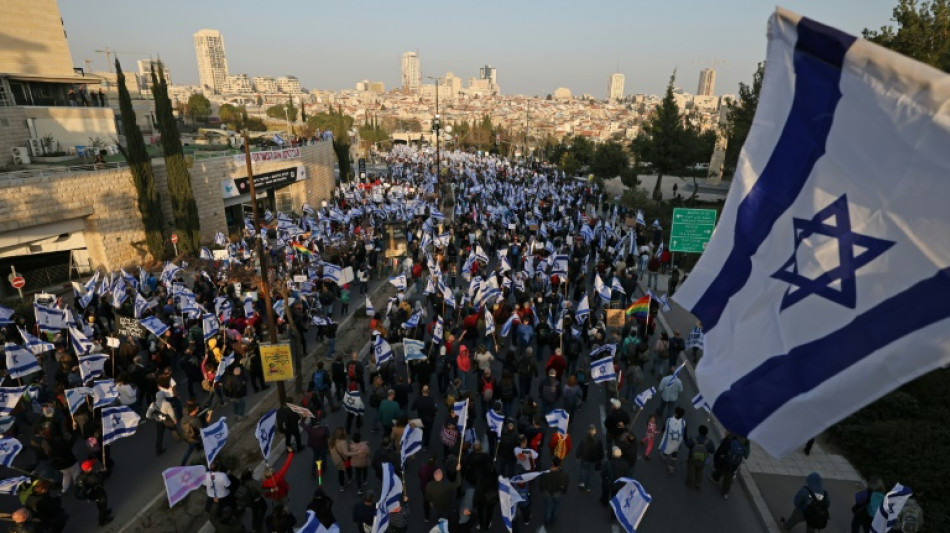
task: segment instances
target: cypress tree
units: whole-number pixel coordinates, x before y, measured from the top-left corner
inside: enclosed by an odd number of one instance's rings
[[[338,160],[339,173],[341,182],[348,181],[350,174],[350,168],[351,164],[349,150],[350,152],[349,133],[346,126],[346,119],[341,106],[335,114],[331,106],[330,114],[335,116],[334,125],[332,129],[333,136],[332,145]]]
[[[171,200],[178,236],[178,248],[181,253],[196,255],[200,249],[200,231],[198,212],[193,193],[191,178],[185,159],[176,122],[172,111],[172,107],[167,90],[167,83],[164,77],[163,69],[159,68],[157,75],[154,68],[151,73],[157,120],[161,133],[161,140],[166,165],[167,185]]]
[[[126,146],[117,145],[129,166],[137,193],[137,204],[145,232],[147,249],[154,259],[159,260],[163,259],[164,240],[162,232],[164,221],[159,198],[155,187],[153,170],[142,133],[136,122],[136,117],[132,106],[130,94],[125,84],[125,76],[117,58],[115,63],[120,111],[120,117],[126,140]]]

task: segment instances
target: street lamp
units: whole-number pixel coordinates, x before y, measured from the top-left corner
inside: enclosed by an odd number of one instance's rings
[[[441,127],[439,109],[439,85],[442,78],[427,76],[427,78],[436,81],[435,87],[436,105],[434,121],[433,122],[432,129],[436,136],[436,152],[437,167],[436,171],[437,175],[437,182],[441,182],[440,148],[440,131]]]

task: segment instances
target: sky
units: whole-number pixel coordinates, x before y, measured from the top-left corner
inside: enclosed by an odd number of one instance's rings
[[[136,60],[158,56],[167,64],[174,84],[198,84],[193,34],[200,29],[216,29],[223,34],[230,74],[297,76],[306,89],[333,90],[350,88],[363,79],[385,82],[387,90],[400,86],[400,55],[406,51],[418,51],[424,76],[441,76],[450,71],[467,83],[485,63],[495,67],[502,93],[544,96],[564,86],[577,95],[587,93],[603,99],[609,75],[618,70],[626,76],[625,94],[662,94],[673,71],[677,71],[676,85],[695,93],[700,69],[717,64],[716,94],[735,94],[741,81],[748,83],[766,52],[766,23],[775,6],[767,0],[573,0],[522,0],[467,2],[422,0],[399,2],[370,0],[285,2],[277,3],[243,0],[167,0],[160,2],[58,0],[75,66],[92,59],[92,70],[106,70],[105,56],[94,51],[109,47],[117,51],[125,69],[134,70]],[[783,7],[852,34],[889,24],[895,0],[786,0]]]

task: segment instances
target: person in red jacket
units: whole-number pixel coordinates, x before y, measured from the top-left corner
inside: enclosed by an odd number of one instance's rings
[[[289,486],[285,479],[285,476],[292,462],[294,455],[292,447],[287,447],[287,456],[284,464],[278,472],[274,473],[272,469],[268,466],[265,471],[265,476],[262,482],[262,489],[264,496],[277,502],[285,503],[287,495],[289,491]]]
[[[549,358],[545,366],[545,371],[555,370],[557,379],[561,380],[563,375],[567,368],[567,361],[563,356],[560,348],[556,348],[553,354]]]

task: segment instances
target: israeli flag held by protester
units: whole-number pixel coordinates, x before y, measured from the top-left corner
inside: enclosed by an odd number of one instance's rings
[[[0,495],[17,495],[21,486],[24,484],[29,484],[32,480],[27,476],[18,476],[16,477],[0,480]]]
[[[389,523],[389,513],[399,508],[403,490],[403,486],[399,476],[396,475],[393,465],[387,462],[382,464],[383,476],[381,493],[376,509],[376,514],[371,531],[373,533],[386,533]]]
[[[626,294],[626,290],[623,287],[620,281],[617,277],[612,277],[611,282],[611,290],[616,291],[623,294]]]
[[[500,437],[502,432],[505,418],[504,415],[498,413],[491,409],[487,409],[486,418],[488,430],[495,433]]]
[[[104,375],[104,365],[109,359],[108,355],[99,353],[86,356],[78,356],[80,374],[83,381],[86,385],[94,379]]]
[[[495,332],[495,324],[493,316],[488,309],[484,314],[485,328],[485,335],[493,335]]]
[[[51,332],[56,333],[67,327],[65,314],[64,310],[56,308],[50,308],[34,303],[34,309],[36,322],[41,332]]]
[[[376,335],[373,342],[373,352],[375,356],[377,366],[384,364],[393,358],[393,352],[389,343],[380,335]]]
[[[65,395],[70,413],[74,414],[76,411],[83,403],[87,397],[92,397],[94,393],[92,388],[86,387],[74,387],[76,388],[65,389]]]
[[[235,353],[233,352],[226,356],[219,362],[214,378],[213,383],[219,383],[221,379],[224,375],[230,365],[234,364],[235,360]]]
[[[206,427],[201,429],[201,437],[207,459],[207,463],[211,465],[227,441],[228,434],[227,417],[221,417],[218,421]]]
[[[365,405],[359,395],[359,391],[347,391],[344,396],[343,401],[343,406],[347,412],[361,417],[365,411]]]
[[[531,481],[549,472],[551,470],[544,470],[546,471],[526,472],[522,474],[516,475],[510,478],[513,483],[526,483]]]
[[[503,337],[507,337],[516,321],[520,323],[520,319],[516,313],[512,313],[511,315],[503,324],[500,331],[500,335]]]
[[[499,502],[504,524],[509,533],[513,531],[513,524],[515,520],[516,509],[516,505],[524,500],[513,486],[510,480],[502,476],[498,476],[499,487],[498,494]]]
[[[898,518],[908,499],[913,495],[913,491],[909,488],[897,483],[885,496],[883,501],[874,516],[871,527],[871,533],[886,533],[896,526]]]
[[[255,311],[253,297],[249,294],[245,294],[243,302],[243,306],[245,317],[251,317],[254,315]]]
[[[113,379],[105,380],[95,381],[93,384],[93,409],[108,406],[117,400],[119,396]]]
[[[460,436],[464,436],[467,423],[468,415],[469,399],[465,399],[464,401],[458,401],[453,404],[453,411],[458,419],[457,425],[459,430]]]
[[[214,241],[217,246],[224,246],[228,244],[228,240],[226,236],[223,232],[217,232],[215,236]]]
[[[600,274],[595,274],[594,285],[595,290],[602,301],[610,302],[612,296],[611,292],[611,288],[607,287],[603,282],[599,275]]]
[[[579,323],[581,323],[590,316],[590,308],[587,294],[585,293],[578,305],[575,314],[575,320]]]
[[[656,394],[656,387],[650,387],[637,395],[635,399],[635,403],[638,407],[642,409],[647,402]]]
[[[692,398],[692,404],[696,409],[700,410],[704,410],[711,413],[711,408],[707,402],[706,402],[701,393]]]
[[[407,280],[405,274],[400,274],[402,275],[391,277],[389,278],[389,282],[400,291],[405,291],[407,287]]]
[[[277,145],[282,146],[285,144],[285,140],[278,134],[274,134],[272,139],[274,143],[279,144]]]
[[[555,409],[546,414],[545,418],[549,427],[555,427],[560,435],[566,435],[568,430],[569,416],[565,410],[561,409]]]
[[[141,319],[142,315],[147,311],[149,306],[147,300],[140,293],[136,292],[135,296],[134,305],[134,318]]]
[[[271,409],[257,422],[255,434],[264,458],[268,458],[274,441],[276,424],[276,409]]]
[[[426,358],[424,351],[425,342],[408,338],[403,338],[403,344],[405,357],[405,361],[421,360]]]
[[[140,416],[129,407],[125,406],[111,406],[102,409],[103,433],[103,444],[107,445],[112,443],[119,439],[133,435],[141,420]]]
[[[171,283],[172,281],[182,269],[173,263],[171,262],[166,262],[163,268],[163,270],[160,276],[160,281],[167,283]]]
[[[340,266],[324,262],[322,265],[323,267],[323,271],[322,280],[331,280],[334,282],[339,284],[342,278],[342,272],[343,270]]]
[[[950,340],[950,216],[947,211],[950,126],[950,79],[947,74],[790,12],[780,10],[771,18],[769,53],[761,98],[722,217],[703,255],[675,299],[702,321],[709,346],[697,369],[698,386],[727,430],[750,437],[773,455],[781,455],[898,386],[950,362],[950,352],[944,348]]]
[[[664,294],[656,299],[660,304],[662,312],[671,312],[671,307],[668,298],[668,294]]]
[[[688,349],[696,348],[705,351],[705,336],[702,328],[697,326],[690,331],[685,342],[685,347]]]
[[[212,313],[206,313],[201,316],[202,322],[203,338],[206,343],[208,341],[220,332],[220,325],[218,319]]]
[[[172,507],[183,499],[192,491],[203,485],[207,475],[207,471],[205,465],[195,465],[191,466],[183,466],[175,467],[164,470],[162,474],[166,490],[169,506]]]
[[[375,315],[375,310],[371,301],[368,295],[365,298],[365,311],[366,315],[371,317]]]
[[[602,383],[608,381],[616,381],[616,375],[613,362],[613,355],[596,360],[590,362],[590,375],[592,380],[596,383]]]
[[[0,326],[10,325],[14,324],[12,317],[15,312],[14,310],[0,305]]]
[[[568,272],[569,256],[565,254],[557,255],[553,257],[552,275],[558,275],[564,277],[566,276]]]
[[[6,357],[6,365],[9,376],[14,379],[21,378],[42,370],[41,367],[33,353],[22,347],[16,344],[7,342],[4,346],[4,350]]]
[[[335,523],[328,528],[324,527],[313,510],[308,510],[306,513],[307,519],[303,526],[299,529],[295,529],[295,533],[340,533],[340,527]]]
[[[14,438],[0,438],[0,464],[8,468],[12,466],[14,460],[23,448],[22,443]]]
[[[273,301],[272,308],[274,312],[279,318],[284,319],[287,317],[285,316],[286,310],[286,304],[284,299],[279,299],[281,300]]]
[[[646,226],[644,215],[642,209],[638,209],[636,215],[636,223],[642,225]]]
[[[647,509],[652,501],[652,497],[647,493],[640,483],[630,478],[622,477],[614,482],[625,484],[609,502],[619,523],[626,533],[635,533]]]
[[[215,259],[214,258],[209,248],[205,247],[201,247],[199,259],[204,260],[212,261]]]
[[[423,441],[422,437],[423,433],[422,429],[417,428],[407,425],[404,430],[400,449],[402,470],[403,468],[404,471],[406,459],[421,450]]]
[[[420,321],[421,315],[421,311],[416,311],[418,312],[413,313],[407,321],[402,324],[403,329],[412,329],[418,326]]]
[[[27,386],[21,387],[0,387],[0,417],[10,416],[22,396],[26,392]]]
[[[169,330],[169,327],[163,323],[156,317],[152,316],[139,320],[140,324],[156,337],[160,337]]]
[[[432,343],[434,345],[439,345],[443,342],[444,332],[444,324],[443,317],[439,316],[436,321],[435,325],[433,326]]]

